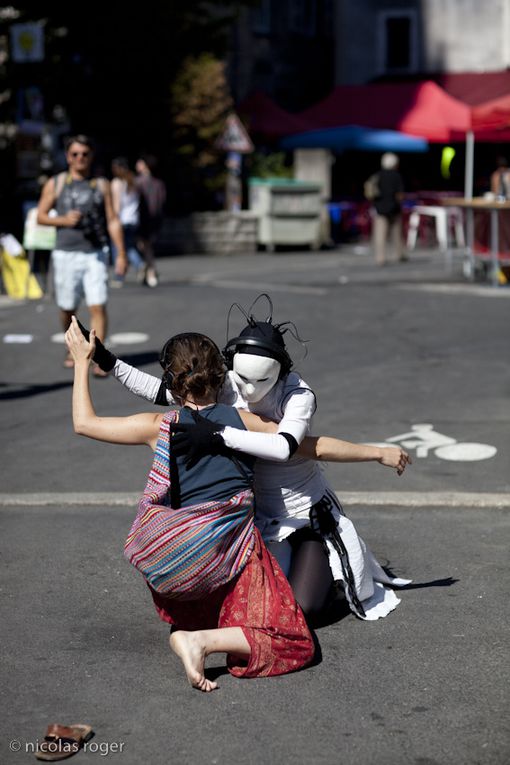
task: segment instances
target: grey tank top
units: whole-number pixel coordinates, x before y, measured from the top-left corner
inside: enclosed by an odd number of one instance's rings
[[[65,215],[71,210],[77,210],[82,213],[82,218],[74,228],[64,227],[57,228],[57,234],[56,249],[67,251],[92,252],[99,250],[108,245],[108,240],[106,229],[104,198],[100,183],[97,178],[77,181],[72,179],[68,176],[56,201],[55,208],[59,216]]]

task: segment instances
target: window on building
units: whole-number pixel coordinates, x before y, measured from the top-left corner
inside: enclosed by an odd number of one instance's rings
[[[306,36],[312,36],[316,34],[317,13],[316,0],[288,0],[289,6],[289,28],[291,32]]]
[[[382,72],[411,72],[417,70],[417,48],[416,17],[413,11],[386,11],[379,14],[378,30],[379,34],[380,68]]]
[[[259,0],[259,5],[251,10],[251,15],[252,31],[259,34],[269,34],[271,31],[271,0]]]

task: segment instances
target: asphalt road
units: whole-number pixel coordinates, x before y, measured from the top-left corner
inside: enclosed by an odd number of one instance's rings
[[[461,443],[481,443],[497,448],[496,456],[476,462],[453,462],[438,458],[433,450],[415,460],[414,468],[398,481],[391,472],[375,465],[329,467],[332,483],[337,490],[508,492],[510,487],[509,356],[506,327],[510,313],[510,290],[470,285],[448,277],[438,253],[418,255],[409,263],[377,270],[367,255],[357,255],[348,249],[347,254],[285,254],[222,258],[169,258],[161,261],[162,283],[155,291],[132,284],[111,293],[111,333],[144,332],[147,341],[114,346],[115,353],[159,376],[158,352],[169,335],[185,330],[206,331],[222,346],[227,334],[227,310],[234,301],[247,308],[260,291],[271,291],[276,321],[294,321],[309,353],[288,334],[288,345],[296,367],[316,392],[318,404],[314,430],[354,441],[377,441],[412,432],[413,424],[432,424],[435,432]],[[64,349],[50,339],[60,329],[54,303],[49,299],[0,308],[0,336],[25,333],[34,337],[30,344],[2,343],[0,402],[10,444],[3,457],[2,492],[39,491],[139,491],[151,458],[137,449],[118,449],[77,438],[72,431],[69,413],[72,372],[61,367]],[[98,411],[108,414],[123,414],[150,409],[146,403],[125,393],[114,380],[93,380],[93,392]],[[230,325],[230,335],[244,327],[244,317],[234,310]],[[86,309],[79,314],[86,321]]]
[[[2,508],[2,638],[4,669],[0,693],[2,700],[0,762],[11,765],[35,760],[24,748],[42,737],[49,722],[92,724],[96,743],[124,743],[124,752],[113,753],[106,759],[126,765],[179,763],[235,765],[271,763],[344,765],[468,765],[507,764],[509,756],[508,705],[508,511],[428,508],[364,510],[355,508],[350,514],[380,560],[414,581],[416,587],[402,591],[399,608],[380,622],[362,622],[339,608],[337,621],[316,631],[322,648],[322,663],[296,674],[279,678],[241,681],[224,674],[221,657],[210,657],[209,664],[221,687],[207,696],[191,690],[167,645],[167,628],[157,617],[142,579],[122,557],[122,547],[133,513],[132,508],[60,507],[42,509],[33,507]],[[100,754],[81,752],[75,762],[98,763]],[[8,751],[10,741],[20,741],[24,749],[19,754]]]
[[[167,646],[167,630],[152,611],[143,582],[122,558],[122,545],[135,509],[124,494],[140,491],[152,456],[146,451],[97,444],[73,435],[70,420],[71,373],[62,368],[63,346],[50,340],[60,329],[51,298],[19,305],[0,297],[1,376],[0,407],[4,434],[0,494],[4,668],[0,694],[2,699],[0,761],[9,765],[34,759],[27,747],[42,736],[49,721],[93,724],[97,749],[77,754],[81,762],[96,762],[109,744],[108,758],[128,765],[141,763],[315,763],[355,765],[504,765],[510,760],[508,725],[508,633],[504,618],[508,589],[509,426],[508,325],[510,290],[463,283],[458,270],[448,275],[438,253],[418,253],[409,263],[376,270],[366,252],[347,248],[337,253],[292,253],[224,258],[173,258],[160,261],[161,285],[155,291],[130,283],[110,296],[111,333],[142,332],[147,340],[113,347],[118,354],[158,375],[157,352],[169,335],[186,330],[205,331],[222,344],[226,336],[226,312],[233,301],[247,307],[261,290],[272,293],[277,321],[293,320],[309,351],[304,359],[301,344],[289,338],[290,355],[319,398],[314,430],[356,441],[380,441],[404,434],[415,462],[401,479],[377,464],[328,467],[332,486],[349,500],[345,507],[382,563],[416,583],[402,593],[402,605],[384,620],[367,624],[346,613],[340,603],[332,623],[317,630],[323,654],[321,663],[293,676],[259,681],[238,681],[223,673],[219,657],[210,662],[220,675],[221,690],[206,696],[190,690]],[[149,409],[112,380],[92,380],[93,395],[99,413],[120,415]],[[447,439],[442,448],[414,436],[413,426],[426,423]],[[31,335],[30,343],[4,342],[8,335]],[[242,315],[232,315],[230,335],[243,327]],[[381,504],[387,492],[397,492],[395,504]],[[457,448],[458,444],[486,444],[490,450],[470,447]],[[21,752],[10,751],[10,741],[20,741]]]

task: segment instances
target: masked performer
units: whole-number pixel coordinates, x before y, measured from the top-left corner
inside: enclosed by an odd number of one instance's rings
[[[88,389],[88,367],[94,351],[94,334],[87,343],[74,318],[65,340],[76,365],[73,398],[73,421],[76,432],[98,440],[123,444],[149,444],[156,453],[136,518],[126,543],[126,556],[145,575],[161,618],[174,626],[169,643],[181,659],[191,685],[205,692],[217,687],[204,676],[205,656],[217,652],[227,652],[229,672],[240,677],[256,677],[283,674],[301,668],[311,661],[315,649],[303,615],[278,564],[267,551],[254,522],[251,481],[253,458],[246,456],[207,455],[188,468],[173,454],[171,432],[177,418],[190,422],[199,409],[205,421],[237,428],[264,426],[256,416],[216,402],[225,374],[223,358],[212,340],[198,333],[185,333],[170,339],[163,350],[164,379],[174,401],[184,408],[161,415],[147,414],[108,418],[96,416]]]
[[[373,620],[386,615],[401,602],[390,587],[403,586],[411,581],[390,577],[385,573],[344,512],[316,460],[345,462],[374,461],[396,469],[399,476],[411,459],[401,448],[359,445],[331,438],[307,439],[316,405],[314,393],[297,373],[291,371],[292,362],[284,344],[282,325],[273,324],[271,317],[261,323],[249,314],[247,325],[239,335],[227,342],[224,353],[229,370],[218,399],[239,409],[246,409],[278,424],[273,434],[241,431],[230,427],[212,426],[203,423],[179,426],[182,440],[179,444],[189,459],[218,449],[220,444],[258,457],[255,468],[256,522],[264,540],[288,577],[297,600],[307,616],[314,616],[323,609],[334,581],[341,581],[351,610],[362,619]],[[110,370],[131,391],[158,404],[171,403],[161,381],[128,365],[102,347],[94,359],[105,369]]]

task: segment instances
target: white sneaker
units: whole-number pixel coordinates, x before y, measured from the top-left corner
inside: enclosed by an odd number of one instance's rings
[[[153,288],[157,286],[158,286],[158,278],[156,272],[151,270],[152,271],[147,271],[145,278],[145,283],[146,283],[148,287]]]

